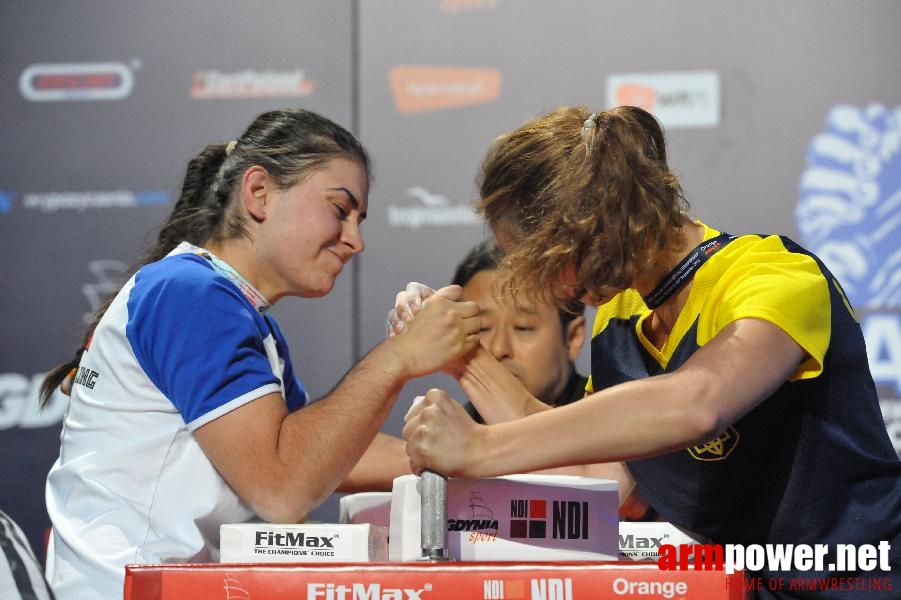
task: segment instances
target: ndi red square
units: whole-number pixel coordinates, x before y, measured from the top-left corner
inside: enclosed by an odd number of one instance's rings
[[[529,518],[535,518],[546,519],[547,512],[546,505],[547,504],[546,500],[529,500]]]

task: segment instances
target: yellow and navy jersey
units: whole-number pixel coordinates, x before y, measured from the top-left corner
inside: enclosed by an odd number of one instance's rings
[[[645,499],[667,520],[724,544],[803,543],[860,544],[892,539],[897,569],[901,568],[901,465],[885,430],[859,324],[838,282],[818,258],[783,236],[740,235],[712,255],[695,273],[689,296],[665,344],[659,350],[642,334],[642,324],[652,313],[635,290],[625,291],[598,309],[592,336],[590,392],[600,390],[620,383],[674,371],[732,321],[747,318],[765,319],[784,330],[805,350],[807,357],[789,379],[770,397],[709,442],[659,456],[627,463]],[[705,225],[705,241],[720,234]]]

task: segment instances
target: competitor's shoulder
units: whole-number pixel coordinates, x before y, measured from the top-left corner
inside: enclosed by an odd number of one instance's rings
[[[163,314],[173,311],[182,314],[186,311],[209,313],[213,311],[231,312],[235,310],[244,310],[247,303],[239,289],[213,269],[207,260],[202,257],[187,253],[171,255],[141,268],[134,277],[134,284],[128,294],[128,303],[132,311],[147,310],[155,314]]]
[[[628,319],[635,315],[640,314],[647,308],[643,299],[639,293],[633,289],[628,289],[619,293],[609,301],[598,307],[598,314],[602,313],[609,318],[623,318]]]
[[[175,279],[187,277],[191,278],[210,279],[215,278],[215,271],[207,260],[200,256],[190,253],[179,253],[170,255],[142,267],[138,273],[148,278],[170,278]]]
[[[780,260],[787,264],[792,262],[812,264],[816,263],[820,271],[823,266],[820,260],[811,252],[786,235],[777,233],[751,233],[747,232],[735,234],[731,232],[720,231],[701,221],[694,221],[704,227],[704,242],[721,235],[728,235],[728,241],[725,247],[718,251],[718,256],[711,259],[711,263],[733,262],[738,259],[766,262],[772,261],[774,253],[781,253],[785,256]]]
[[[607,327],[610,322],[616,320],[627,321],[647,310],[647,306],[639,293],[633,289],[629,289],[621,292],[609,301],[598,307],[592,332],[592,337],[596,335]]]
[[[167,289],[181,291],[187,293],[192,289],[196,293],[201,290],[206,290],[222,279],[205,258],[189,253],[182,253],[168,256],[160,260],[144,266],[135,274],[135,286],[139,289],[155,288],[164,285]]]

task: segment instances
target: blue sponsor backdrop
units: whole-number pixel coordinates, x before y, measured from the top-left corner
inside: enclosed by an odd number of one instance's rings
[[[712,225],[732,232],[784,232],[821,255],[841,280],[861,320],[889,431],[901,452],[901,82],[892,69],[901,51],[901,3],[891,0],[850,3],[839,0],[758,1],[710,0],[627,3],[611,0],[439,0],[161,2],[149,3],[97,0],[89,4],[5,3],[0,24],[0,140],[4,140],[0,169],[0,321],[0,506],[20,523],[41,556],[47,523],[43,497],[44,478],[58,451],[59,424],[66,406],[61,396],[39,414],[35,402],[41,375],[76,348],[86,319],[107,292],[117,287],[171,206],[186,161],[208,142],[232,139],[259,111],[297,105],[319,111],[357,131],[375,157],[375,180],[366,226],[367,248],[324,300],[284,300],[275,309],[290,341],[300,375],[314,396],[328,392],[351,363],[384,336],[384,315],[397,290],[410,280],[443,285],[466,249],[487,233],[468,211],[475,192],[472,177],[490,140],[540,111],[573,102],[599,108],[622,102],[643,104],[660,116],[669,133],[672,160],[693,206]],[[403,393],[384,430],[396,434],[411,398],[436,384],[460,393],[448,379],[437,376],[412,383]],[[330,521],[337,519],[337,497],[331,498],[313,517]]]

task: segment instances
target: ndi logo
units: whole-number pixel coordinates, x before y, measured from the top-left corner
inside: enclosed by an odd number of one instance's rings
[[[548,502],[543,499],[512,499],[511,505],[510,537],[514,539],[519,538],[547,538]],[[566,501],[551,501],[552,517],[552,527],[551,538],[556,539],[588,539],[588,502]]]
[[[873,104],[864,108],[846,105],[834,106],[827,118],[825,131],[814,137],[807,149],[807,167],[800,180],[799,197],[795,218],[805,246],[819,256],[838,279],[850,302],[859,316],[866,343],[871,372],[880,390],[887,390],[894,398],[881,397],[889,431],[895,430],[895,445],[901,455],[901,422],[892,422],[892,415],[900,411],[884,409],[890,404],[901,404],[901,257],[901,106],[891,110],[880,104]]]
[[[521,579],[487,579],[483,581],[483,600],[520,600],[525,598],[525,582]]]
[[[547,527],[547,501],[535,499],[513,499],[511,505],[510,538],[545,538]]]
[[[541,578],[531,580],[531,598],[534,600],[572,600],[573,596],[572,583],[571,578]]]

